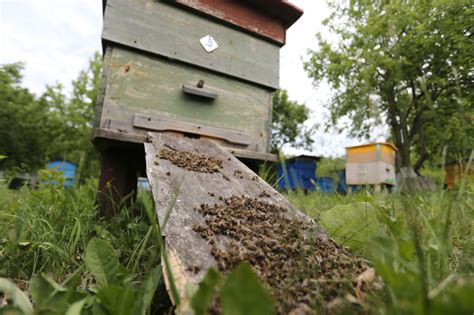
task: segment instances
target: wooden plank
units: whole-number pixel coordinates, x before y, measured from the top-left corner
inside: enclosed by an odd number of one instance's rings
[[[175,6],[155,0],[108,0],[105,14],[103,32],[102,36],[104,40],[124,45],[183,62],[259,84],[274,89],[279,87],[279,47],[267,41],[226,26]],[[201,46],[199,40],[206,35],[212,35],[220,47],[211,53],[207,53]]]
[[[275,42],[279,45],[285,45],[285,32],[286,30],[282,22],[272,16],[270,16],[263,10],[259,10],[239,1],[205,0],[175,0],[175,2],[184,6],[206,14],[225,22],[244,29]]]
[[[178,291],[186,301],[186,285],[199,283],[209,268],[216,267],[216,261],[211,252],[211,245],[197,233],[193,229],[193,224],[202,224],[205,220],[195,209],[204,204],[224,204],[226,198],[237,196],[247,196],[251,198],[265,199],[268,203],[280,206],[289,210],[286,214],[290,219],[308,223],[313,227],[310,233],[327,237],[312,220],[297,209],[285,198],[228,152],[210,141],[175,137],[171,135],[156,133],[149,133],[150,143],[145,144],[147,171],[154,199],[158,219],[165,237],[167,252],[173,252],[172,273],[179,276]],[[172,164],[169,160],[157,158],[164,149],[180,152],[188,152],[222,161],[222,167],[217,173],[206,173],[190,171]],[[226,239],[215,240],[222,246],[226,246]],[[172,209],[169,216],[168,209]]]
[[[112,54],[112,47],[107,47],[104,53],[103,65],[101,74],[99,90],[95,105],[94,120],[93,127],[97,128],[101,126],[103,122],[102,118],[103,106],[104,101],[105,97],[107,84],[107,80],[109,75],[111,61],[110,61]]]
[[[200,89],[199,87],[187,84],[184,84],[182,88],[183,92],[192,95],[203,97],[207,99],[212,100],[216,99],[218,96],[218,94],[208,89],[201,87]]]
[[[111,63],[103,109],[103,121],[107,119],[127,122],[133,131],[133,115],[138,114],[167,118],[200,125],[228,130],[234,130],[251,137],[252,147],[246,148],[253,151],[266,153],[270,136],[269,129],[271,122],[272,92],[257,86],[168,61],[159,57],[147,56],[122,48],[114,47],[112,52]],[[195,84],[201,80],[205,81],[205,86],[219,94],[218,98],[211,102],[183,93],[182,84]]]
[[[233,1],[211,0],[174,0],[175,2],[231,24],[252,32],[270,40],[274,41],[281,45],[285,45],[285,31],[302,16],[303,11],[299,8],[285,0],[247,0]]]
[[[229,142],[244,145],[249,145],[251,141],[250,137],[239,132],[238,131],[234,132],[227,130],[205,126],[169,119],[136,114],[135,113],[133,123],[134,127],[157,131],[180,131],[186,133],[190,133],[223,139]]]
[[[98,139],[100,138],[113,140],[120,141],[136,143],[141,143],[146,142],[147,138],[147,136],[142,134],[133,133],[116,131],[108,129],[101,128],[97,128],[94,133],[94,139]]]
[[[95,130],[94,137],[95,140],[109,140],[136,143],[143,143],[148,141],[147,133],[150,131],[131,128],[127,122],[110,120],[106,124],[106,128],[99,128]],[[226,146],[227,142],[225,143],[212,137],[207,140],[213,141],[224,148],[226,151],[239,158],[250,159],[262,161],[277,162],[278,160],[278,156],[274,154],[252,151]]]
[[[242,158],[260,160],[274,162],[278,162],[278,156],[275,154],[256,152],[251,151],[247,150],[238,149],[227,147],[223,148],[233,155],[237,157]]]

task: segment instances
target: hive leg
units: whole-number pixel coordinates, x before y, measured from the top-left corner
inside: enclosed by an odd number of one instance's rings
[[[99,181],[99,186],[97,198],[99,204],[101,215],[109,218],[115,216],[122,206],[130,207],[136,198],[138,171],[136,153],[132,151],[116,148],[109,148],[102,153],[101,160],[101,173]]]

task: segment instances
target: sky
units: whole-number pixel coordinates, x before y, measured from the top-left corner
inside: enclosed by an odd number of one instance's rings
[[[101,51],[102,9],[100,0],[0,0],[0,64],[22,61],[25,65],[23,85],[38,95],[44,92],[46,85],[52,85],[59,82],[65,86],[66,91],[70,90],[71,84],[81,70],[86,68],[89,60],[96,51]],[[331,95],[331,90],[325,83],[315,88],[303,68],[303,60],[307,59],[307,50],[316,48],[316,34],[319,30],[326,36],[330,36],[321,25],[321,21],[330,14],[324,0],[291,0],[291,2],[304,10],[304,14],[287,32],[287,43],[280,51],[280,87],[288,90],[290,99],[303,103],[310,108],[311,112],[307,125],[322,124],[327,120],[328,112],[323,106],[329,102]],[[321,156],[344,156],[346,146],[360,144],[359,140],[348,137],[347,133],[325,132],[320,130],[315,133],[313,149],[309,151],[297,150],[285,147],[284,151],[289,154],[309,154]],[[384,140],[380,130],[371,140]]]

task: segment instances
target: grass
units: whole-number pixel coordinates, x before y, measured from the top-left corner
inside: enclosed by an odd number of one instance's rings
[[[350,247],[371,262],[383,280],[385,285],[382,291],[368,298],[366,304],[362,306],[372,313],[433,314],[472,314],[474,304],[469,296],[474,296],[474,192],[472,186],[467,185],[464,189],[450,192],[440,190],[412,195],[401,194],[385,195],[375,195],[365,192],[350,196],[292,193],[288,197],[304,211],[316,219],[329,231],[330,236]],[[335,227],[333,222],[343,222],[340,226]],[[350,210],[340,205],[349,205]],[[358,242],[351,242],[351,237]],[[367,224],[369,218],[374,220]]]
[[[472,314],[474,290],[474,193],[472,185],[466,184],[457,191],[449,192],[441,190],[411,195],[402,194],[374,195],[367,191],[347,196],[332,194],[315,193],[306,195],[301,192],[289,193],[288,197],[295,205],[320,222],[329,232],[331,236],[368,260],[373,266],[384,282],[381,288],[354,302],[349,312],[366,312],[376,314]],[[99,219],[95,199],[97,183],[92,180],[74,189],[59,188],[53,185],[44,185],[34,190],[24,188],[19,191],[9,191],[0,183],[0,276],[12,280],[22,289],[31,288],[31,279],[38,279],[38,275],[45,274],[57,283],[65,286],[74,275],[80,274],[80,288],[90,295],[94,288],[94,273],[88,270],[85,257],[90,242],[97,239],[106,240],[123,268],[119,288],[113,287],[115,294],[128,294],[130,286],[133,290],[152,284],[154,289],[158,286],[155,297],[151,298],[148,289],[147,302],[163,300],[164,289],[161,279],[159,285],[149,279],[160,263],[160,246],[156,222],[149,217],[153,210],[153,201],[147,193],[140,192],[138,201],[132,209],[124,209],[114,218],[110,220]],[[162,306],[152,306],[157,314],[170,308],[165,302]],[[103,288],[96,296],[109,296],[111,288]]]
[[[145,258],[139,250],[147,242],[151,243],[147,232],[150,227],[143,214],[139,212],[132,215],[131,211],[124,209],[113,220],[107,221],[97,217],[97,209],[95,204],[96,182],[92,181],[76,189],[65,189],[56,187],[52,185],[35,190],[24,188],[17,192],[8,192],[2,186],[0,194],[9,196],[0,206],[1,223],[0,227],[1,243],[1,254],[0,275],[25,280],[40,272],[54,273],[56,280],[62,280],[82,264],[83,255],[88,242],[93,236],[108,240],[117,251],[119,259],[134,271],[150,257]],[[160,257],[151,250],[146,254]],[[156,245],[148,244],[151,248]]]
[[[31,288],[31,280],[43,274],[52,282],[63,285],[68,282],[71,276],[81,273],[80,289],[90,292],[95,290],[96,275],[86,265],[85,253],[91,240],[96,239],[104,240],[106,245],[113,248],[113,256],[117,257],[122,275],[119,283],[124,289],[128,286],[133,290],[137,290],[148,281],[150,275],[160,264],[160,257],[159,245],[152,233],[152,225],[148,219],[147,212],[153,212],[153,201],[148,193],[141,191],[132,209],[123,208],[115,218],[108,220],[98,217],[98,210],[95,202],[97,181],[91,180],[77,188],[71,189],[44,183],[37,189],[22,188],[18,191],[7,190],[4,184],[0,184],[0,197],[2,201],[0,205],[0,278],[8,278],[23,289]],[[162,306],[155,304],[156,309],[167,308],[165,298]]]

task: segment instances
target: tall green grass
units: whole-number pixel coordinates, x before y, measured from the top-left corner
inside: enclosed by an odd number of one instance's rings
[[[373,194],[367,190],[348,196],[333,194],[293,192],[287,194],[293,203],[314,218],[328,230],[329,235],[368,260],[375,268],[382,281],[379,289],[369,291],[365,299],[358,300],[350,311],[378,314],[472,314],[474,289],[474,191],[472,183],[463,183],[457,191],[438,191],[413,194]],[[149,193],[140,191],[138,201],[131,209],[122,209],[115,218],[105,220],[99,217],[95,202],[97,182],[92,180],[79,187],[71,189],[44,183],[37,189],[24,188],[19,191],[10,191],[0,184],[0,277],[11,279],[24,290],[55,281],[54,287],[62,294],[74,287],[74,292],[84,295],[81,300],[90,310],[96,301],[100,307],[114,307],[106,303],[108,295],[139,297],[143,291],[147,305],[139,309],[151,311],[151,301],[162,301],[162,306],[153,306],[157,313],[170,309],[165,297],[165,292],[158,269],[161,260],[159,227],[154,216],[153,201]],[[101,274],[90,261],[95,256],[113,260],[117,257],[118,265],[113,268],[120,272]],[[104,286],[95,289],[97,277],[119,279],[111,288]],[[196,296],[208,296],[211,289],[200,286]],[[210,297],[204,306],[194,299],[194,308],[207,309]],[[100,251],[93,250],[100,245],[104,248]],[[158,296],[152,297],[158,285]],[[80,274],[80,282],[72,280]]]
[[[134,205],[135,209],[124,209],[111,221],[99,217],[95,201],[97,181],[92,180],[76,189],[64,188],[60,185],[54,185],[52,181],[48,184],[41,184],[37,190],[24,187],[18,191],[10,191],[0,185],[0,195],[2,199],[0,206],[0,276],[21,280],[29,280],[33,275],[43,272],[52,274],[56,280],[60,281],[83,265],[84,252],[90,239],[96,237],[106,240],[114,247],[121,262],[130,268],[130,272],[137,272],[153,263],[158,265],[160,258],[154,239],[150,238],[151,228],[144,211],[146,207],[153,209],[151,197],[140,192],[139,202]]]
[[[374,195],[366,191],[355,195],[343,196],[316,193],[309,195],[294,193],[288,197],[308,214],[320,220],[321,225],[327,229],[332,237],[348,246],[371,262],[384,283],[383,289],[376,291],[369,296],[363,307],[376,314],[471,314],[474,309],[474,225],[474,190],[471,184],[467,183],[459,190],[450,192],[442,190],[412,194]],[[334,222],[342,222],[340,226],[334,226]]]

